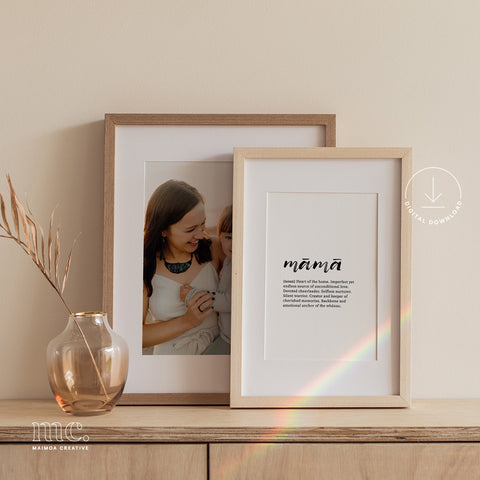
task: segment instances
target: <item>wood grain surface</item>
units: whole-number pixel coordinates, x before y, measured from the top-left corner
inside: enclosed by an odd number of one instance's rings
[[[299,442],[357,443],[362,442],[480,442],[480,400],[415,400],[410,409],[284,409],[276,410],[258,409],[238,410],[217,406],[200,407],[184,406],[124,406],[116,407],[110,414],[94,417],[73,417],[62,412],[54,401],[0,401],[0,443],[33,442],[33,422],[59,422],[64,428],[71,422],[81,422],[83,435],[89,435],[89,442],[141,443],[241,443],[260,442],[264,443]]]
[[[480,478],[480,445],[464,444],[409,444],[395,445],[364,444],[332,445],[304,444],[254,445],[213,445],[210,449],[210,480],[226,479],[233,480],[270,480],[286,479],[321,480],[365,479],[374,480],[402,480],[411,479],[434,480],[440,479],[463,480]]]
[[[35,479],[66,480],[104,479],[127,480],[136,479],[207,480],[207,445],[80,445],[78,450],[74,450],[75,444],[58,444],[14,445],[10,444],[0,446],[0,479]]]

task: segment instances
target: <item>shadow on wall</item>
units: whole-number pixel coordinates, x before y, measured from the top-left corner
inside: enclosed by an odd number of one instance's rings
[[[56,225],[60,224],[61,255],[59,271],[63,271],[67,255],[75,238],[81,233],[75,246],[69,277],[65,291],[65,299],[73,311],[101,310],[102,304],[103,189],[104,124],[103,120],[59,130],[36,139],[25,139],[15,155],[19,160],[11,170],[13,182],[21,201],[27,201],[40,224],[47,230],[51,211],[55,208]],[[4,365],[9,364],[8,372],[4,372],[0,389],[0,398],[49,398],[50,393],[48,385],[45,363],[45,354],[47,343],[65,327],[68,313],[59,298],[27,256],[12,242],[1,239],[2,259],[4,275],[0,275],[0,290],[2,294],[2,309],[5,315],[0,322],[0,360]],[[2,179],[1,191],[5,191],[6,182]]]

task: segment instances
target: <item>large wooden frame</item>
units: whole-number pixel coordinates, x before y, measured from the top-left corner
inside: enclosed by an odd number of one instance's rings
[[[184,135],[185,128],[196,133],[202,130],[201,134],[207,139],[210,156],[233,156],[233,146],[289,145],[289,138],[293,137],[290,145],[305,146],[335,146],[335,115],[289,115],[157,114],[106,114],[105,119],[105,191],[104,214],[105,222],[104,241],[103,306],[116,330],[132,343],[131,334],[123,332],[126,322],[137,322],[137,309],[131,307],[136,300],[135,295],[129,291],[118,294],[115,284],[115,273],[119,267],[119,263],[115,264],[115,255],[121,248],[121,243],[115,235],[115,230],[123,215],[132,215],[119,210],[115,216],[115,209],[121,203],[123,209],[126,203],[139,203],[138,195],[143,195],[143,185],[132,181],[140,168],[143,173],[143,160],[140,153],[127,160],[127,164],[135,164],[135,175],[130,177],[119,167],[117,159],[124,145],[121,132],[138,129],[150,136],[153,129],[174,131],[183,135],[184,141],[189,142],[188,133]],[[129,388],[128,381],[121,404],[229,404],[229,388],[227,375],[225,389],[219,392],[185,391],[181,393],[174,390],[157,390],[145,380],[143,386]],[[135,368],[142,360],[135,346],[130,345],[130,368],[129,379],[137,377],[139,368]],[[151,153],[158,160],[175,160],[171,155],[176,149],[170,145],[168,153],[164,153],[158,140],[156,150]],[[135,229],[137,237],[144,228],[138,224],[138,218],[143,217],[144,210],[137,205],[134,209],[135,226],[129,228]],[[132,279],[132,285],[136,286],[137,271],[125,269],[122,274],[122,278]],[[243,135],[242,130],[255,127],[254,142],[251,135]],[[309,133],[302,136],[311,139],[304,143],[295,132],[304,130]],[[261,142],[266,129],[272,129],[268,138],[273,141]],[[116,179],[123,175],[125,177],[119,189]],[[121,308],[115,306],[115,300],[122,296]],[[126,197],[135,197],[135,202],[125,202]],[[162,359],[150,357],[149,362],[160,362]],[[129,232],[125,227],[124,230],[119,232],[120,237]],[[128,250],[121,258],[131,255]],[[230,130],[235,131],[237,135],[229,135]],[[151,365],[141,370],[152,370]],[[192,161],[201,161],[201,158],[192,158]],[[236,144],[230,137],[240,140]],[[127,183],[129,190],[124,190]],[[229,368],[228,361],[225,369]]]
[[[234,169],[233,265],[231,407],[406,407],[410,405],[411,264],[411,218],[401,206],[402,193],[412,173],[411,149],[318,148],[280,149],[235,148]],[[331,272],[286,270],[293,262],[284,261],[297,238],[304,249],[315,253],[293,254],[301,257],[311,255],[312,260],[323,260],[322,251],[352,251],[350,264],[359,263],[352,270],[355,281],[353,297],[362,308],[349,310],[347,303],[334,309],[320,308],[332,305],[314,305],[312,300],[288,300],[285,288],[289,277],[311,279],[298,282],[328,283]],[[367,226],[360,221],[353,231],[353,217],[348,217],[346,231],[358,232],[345,238],[342,228],[342,212],[356,212],[368,220]],[[344,349],[343,337],[364,321],[367,334],[360,334]],[[320,228],[302,220],[305,212],[318,212],[318,217],[330,219]],[[357,250],[363,235],[366,239],[366,269]],[[337,356],[322,357],[322,351],[331,350],[330,343],[340,342]],[[348,273],[335,271],[337,282],[346,283]],[[332,302],[317,287],[317,302]],[[310,336],[318,342],[317,348],[305,346],[317,345],[308,338],[299,350],[294,347]],[[325,202],[334,210],[332,215],[321,213]],[[285,241],[275,228],[276,222],[285,228]],[[278,197],[284,215],[275,219]],[[337,334],[314,337],[321,328]],[[371,206],[362,213],[358,204]],[[300,305],[291,305],[291,301],[305,302],[300,310]],[[275,350],[276,341],[287,348]],[[319,207],[309,207],[313,199]],[[374,340],[366,347],[365,338]],[[343,211],[340,206],[343,201],[347,206]],[[372,299],[369,304],[365,299],[369,294]],[[287,320],[283,331],[283,316]],[[359,295],[366,290],[367,296]]]

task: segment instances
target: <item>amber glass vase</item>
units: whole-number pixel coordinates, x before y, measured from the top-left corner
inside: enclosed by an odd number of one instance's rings
[[[102,312],[71,313],[65,330],[49,342],[47,349],[47,363],[50,386],[60,407],[66,412],[75,415],[97,415],[110,412],[120,398],[126,381],[128,369],[128,348],[126,342],[112,330],[108,323],[106,314]]]

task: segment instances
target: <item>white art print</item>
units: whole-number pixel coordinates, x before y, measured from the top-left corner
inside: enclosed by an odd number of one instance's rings
[[[377,330],[377,260],[377,194],[331,193],[296,193],[268,192],[267,197],[266,275],[266,294],[267,302],[265,320],[265,359],[340,360],[363,338]],[[357,360],[375,361],[377,357],[377,348],[365,349]]]

